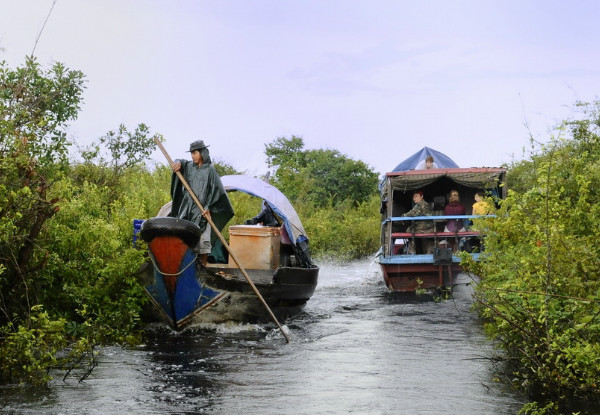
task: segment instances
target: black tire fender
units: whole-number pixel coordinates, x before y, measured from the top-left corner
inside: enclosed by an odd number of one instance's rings
[[[140,235],[142,239],[148,243],[157,236],[176,236],[183,240],[188,246],[193,247],[197,245],[201,235],[201,231],[198,225],[190,221],[171,217],[155,217],[144,221],[140,229]]]

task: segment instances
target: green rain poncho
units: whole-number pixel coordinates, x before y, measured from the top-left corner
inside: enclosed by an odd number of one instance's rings
[[[211,163],[204,163],[199,167],[189,160],[179,160],[181,164],[181,173],[193,191],[205,210],[210,211],[212,220],[220,231],[235,213],[219,176],[214,167]],[[171,184],[172,207],[170,216],[191,221],[199,225],[203,232],[207,225],[207,220],[203,217],[199,208],[181,182],[176,174],[173,174]],[[213,247],[217,238],[216,233],[212,231],[211,238]]]

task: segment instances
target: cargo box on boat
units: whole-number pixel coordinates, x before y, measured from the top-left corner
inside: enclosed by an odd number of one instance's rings
[[[237,225],[229,227],[230,247],[243,267],[249,269],[269,269],[273,270],[279,268],[280,242],[280,228],[255,225]],[[229,256],[228,267],[237,267],[231,256]]]

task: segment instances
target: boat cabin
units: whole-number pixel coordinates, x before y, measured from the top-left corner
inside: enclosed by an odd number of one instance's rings
[[[470,237],[477,236],[477,232],[466,230],[459,232],[462,226],[456,232],[444,232],[448,220],[460,220],[464,224],[473,217],[472,206],[475,201],[475,194],[479,191],[483,191],[486,195],[496,198],[504,198],[506,189],[501,185],[504,181],[505,169],[499,168],[454,168],[448,169],[414,170],[403,172],[397,172],[387,173],[381,190],[382,202],[381,208],[382,218],[382,246],[384,255],[391,255],[398,252],[395,239],[416,238],[427,238],[435,241],[445,238]],[[430,205],[432,213],[431,217],[402,217],[405,213],[411,210],[413,206],[413,195],[415,191],[421,191],[426,202]],[[444,216],[444,209],[449,201],[449,193],[454,190],[458,191],[461,203],[465,209],[465,215]],[[411,230],[411,224],[415,221],[431,221],[430,232],[420,232]],[[433,253],[425,251],[420,254]]]

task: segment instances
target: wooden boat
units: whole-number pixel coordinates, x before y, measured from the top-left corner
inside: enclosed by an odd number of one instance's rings
[[[448,156],[426,147],[397,166],[393,171],[386,174],[380,186],[382,223],[381,228],[381,246],[376,259],[381,268],[384,280],[389,290],[403,292],[413,292],[419,289],[426,290],[451,287],[455,282],[458,273],[462,270],[457,252],[462,251],[468,252],[476,261],[479,257],[482,244],[480,233],[468,227],[464,231],[444,232],[448,220],[457,219],[466,222],[477,216],[472,214],[472,206],[476,191],[482,191],[495,198],[504,198],[506,194],[505,179],[506,169],[485,167],[477,168],[459,168]],[[433,216],[405,217],[401,215],[411,209],[413,192],[421,190],[426,200],[432,207]],[[447,201],[447,195],[452,190],[458,190],[466,215],[444,216],[444,207]],[[438,168],[415,170],[415,166],[429,155],[433,156]],[[415,232],[414,227],[408,226],[415,221],[432,221],[430,232]]]
[[[140,226],[139,234],[148,244],[150,260],[142,275],[146,291],[156,311],[154,315],[179,330],[192,322],[255,321],[269,321],[268,312],[238,267],[230,257],[225,261],[217,262],[223,247],[220,243],[214,244],[215,261],[203,266],[193,249],[200,237],[200,230],[197,225],[191,222],[166,216],[170,211],[170,203],[162,208],[157,217],[146,220]],[[311,261],[306,233],[296,212],[285,196],[276,188],[259,179],[242,175],[222,176],[223,185],[227,191],[240,191],[265,200],[281,223],[280,228],[257,225],[238,225],[229,227],[229,246],[276,317],[282,319],[298,313],[316,290],[319,268]]]

